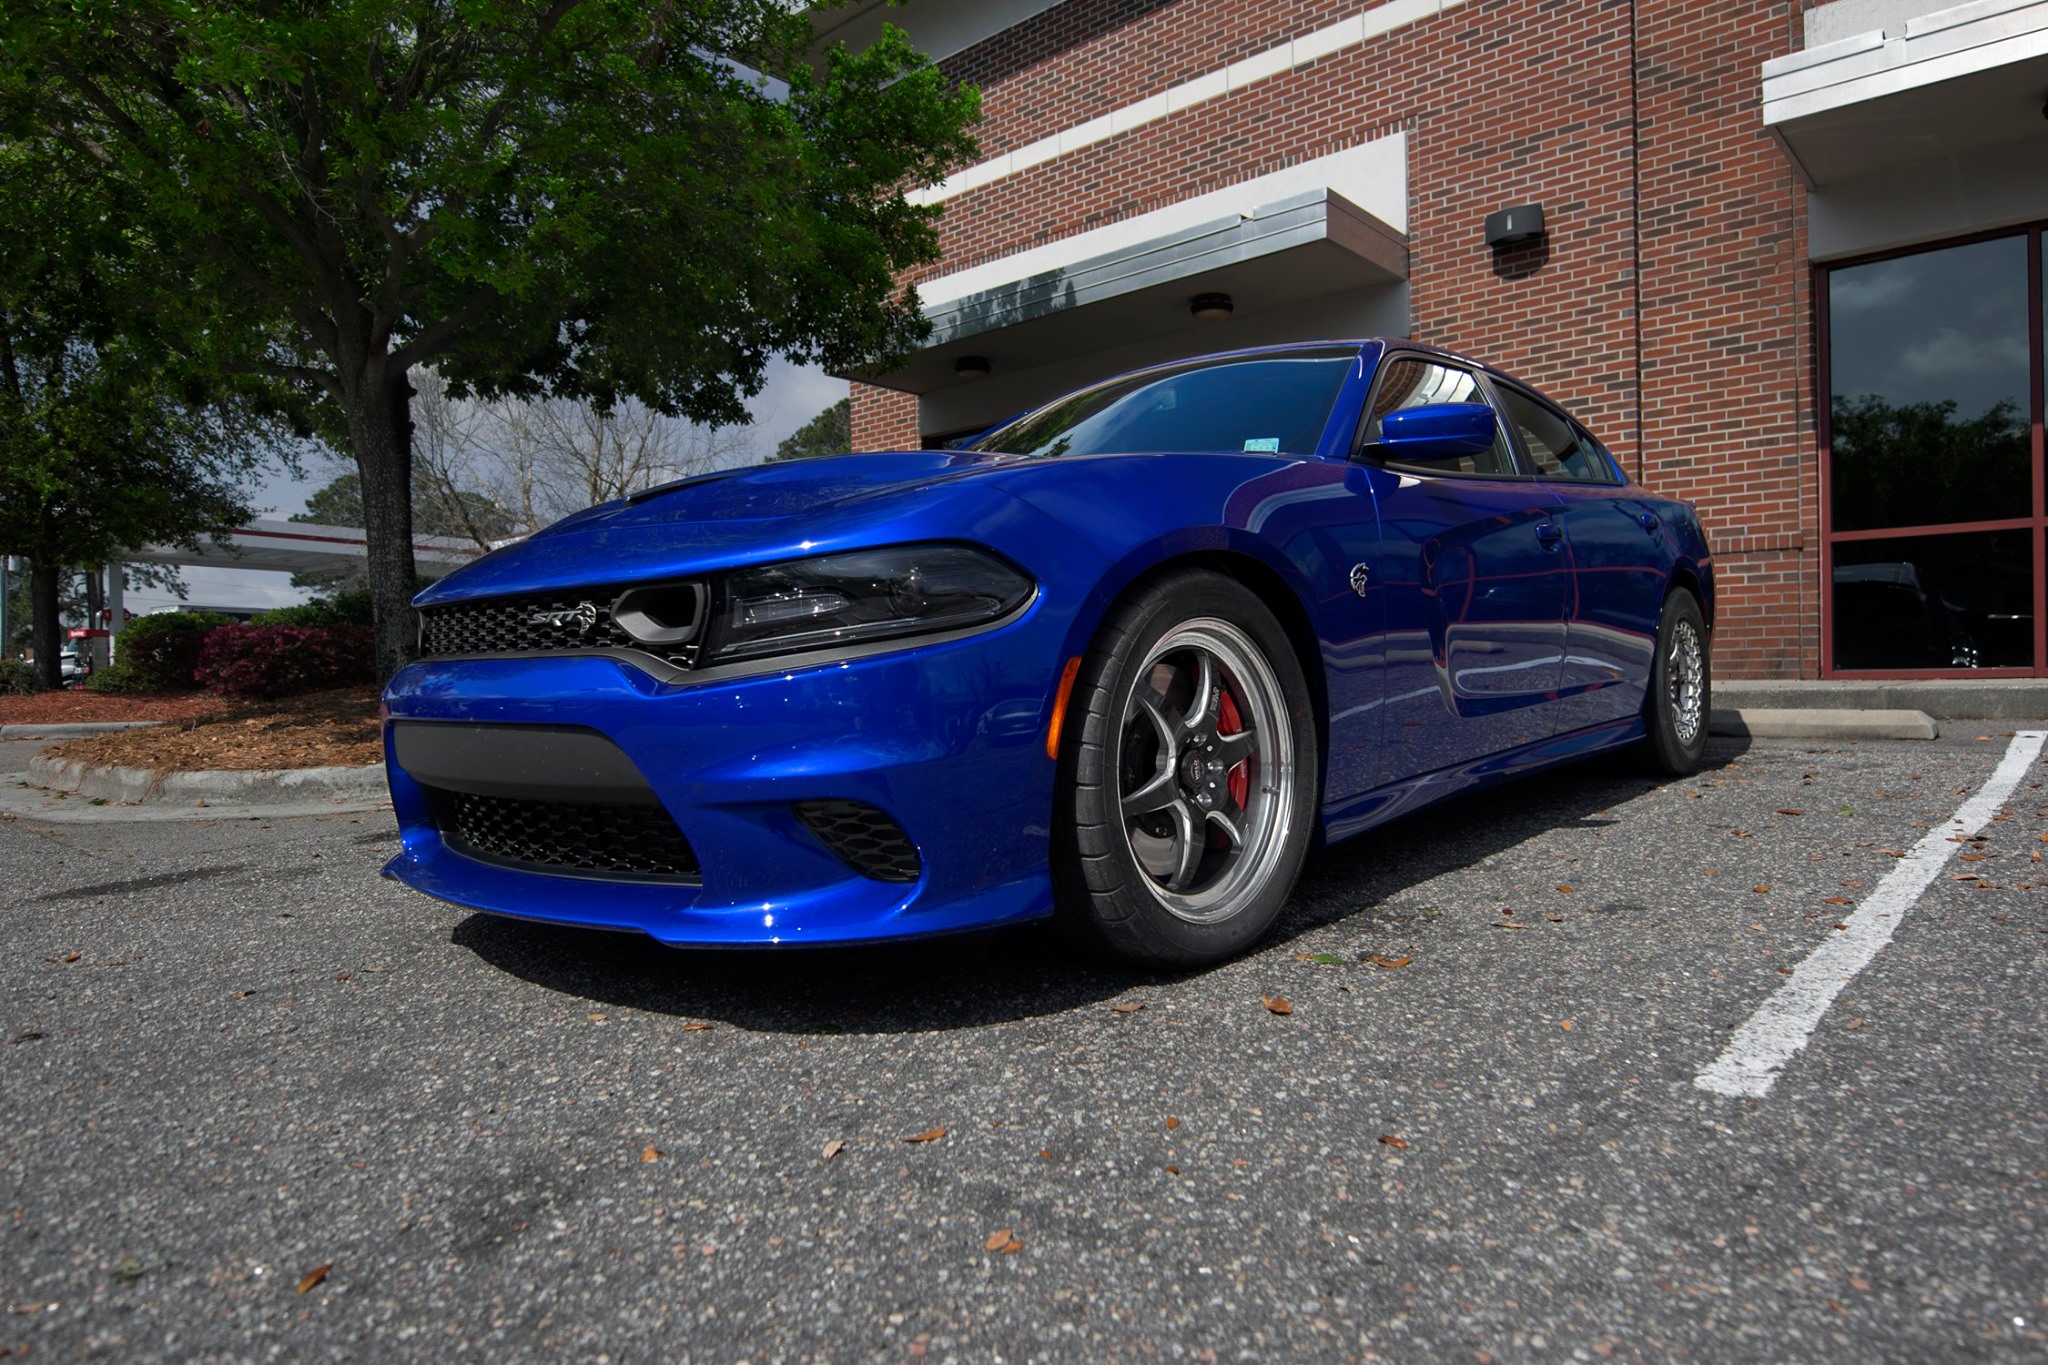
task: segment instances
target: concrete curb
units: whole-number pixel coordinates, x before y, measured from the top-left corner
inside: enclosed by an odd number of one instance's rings
[[[38,740],[55,741],[158,725],[160,721],[127,721],[123,722],[70,722],[37,724],[17,723],[0,725],[0,740]]]
[[[1997,679],[1837,680],[1770,681],[1766,680],[1714,680],[1714,699],[1736,710],[1769,709],[1883,710],[1904,709],[1921,712],[1935,720],[1980,720],[2039,721],[2048,718],[2048,679],[2004,678]]]
[[[239,806],[272,804],[296,806],[325,799],[339,804],[388,799],[384,765],[276,770],[165,772],[152,769],[110,766],[90,766],[75,760],[58,760],[39,754],[28,759],[27,774],[31,783],[113,803],[164,803]]]
[[[1837,740],[1861,739],[1930,741],[1938,738],[1938,726],[1928,714],[1915,710],[1842,709],[1809,707],[1793,708],[1714,708],[1709,721],[1710,734],[1735,737]]]

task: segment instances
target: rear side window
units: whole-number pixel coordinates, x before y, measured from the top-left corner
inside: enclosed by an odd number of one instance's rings
[[[1513,388],[1496,384],[1502,406],[1515,425],[1537,473],[1544,477],[1603,483],[1614,483],[1614,472],[1601,450],[1566,416],[1538,400]]]
[[[1365,419],[1361,440],[1368,447],[1379,441],[1381,423],[1386,414],[1406,408],[1438,403],[1488,403],[1471,372],[1412,356],[1398,356],[1381,364]],[[1504,434],[1498,434],[1493,449],[1481,455],[1411,466],[1419,471],[1438,474],[1457,473],[1510,477],[1517,473]]]

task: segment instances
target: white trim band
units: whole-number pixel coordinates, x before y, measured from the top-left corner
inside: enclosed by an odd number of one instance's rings
[[[1292,71],[1325,57],[1458,8],[1467,0],[1391,0],[1361,15],[1343,20],[1030,143],[995,158],[961,169],[937,186],[913,191],[907,196],[912,203],[929,204],[945,200],[1249,86]]]

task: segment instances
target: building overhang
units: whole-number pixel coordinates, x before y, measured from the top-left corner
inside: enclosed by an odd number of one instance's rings
[[[870,383],[922,395],[972,382],[955,368],[963,358],[975,356],[1001,372],[1025,369],[1062,357],[1111,349],[1126,342],[1204,328],[1191,312],[1191,299],[1200,294],[1227,294],[1238,309],[1279,309],[1343,291],[1398,284],[1408,277],[1407,237],[1328,186],[1298,192],[1252,209],[1204,219],[1102,254],[1046,268],[990,281],[1002,263],[971,272],[975,288],[960,293],[943,278],[927,288],[925,312],[934,329],[925,347],[897,370],[853,376]],[[1217,349],[1229,345],[1219,332]]]
[[[366,533],[361,529],[276,520],[257,519],[227,534],[224,545],[202,537],[196,549],[160,544],[125,550],[119,556],[119,562],[224,567],[281,572],[345,571],[362,563],[367,553]],[[425,570],[443,575],[481,556],[485,551],[469,540],[445,537],[421,536],[414,538],[414,561]]]
[[[1986,148],[2014,146],[2030,157],[2048,154],[2048,0],[1979,0],[1907,21],[1901,28],[1864,33],[1764,63],[1762,70],[1763,122],[1786,150],[1810,186],[1819,187],[1873,175],[1904,164],[1960,157]]]

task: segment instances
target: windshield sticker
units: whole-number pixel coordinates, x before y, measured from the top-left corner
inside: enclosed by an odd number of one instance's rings
[[[1278,452],[1280,448],[1279,438],[1252,438],[1244,441],[1243,450],[1247,452]]]

